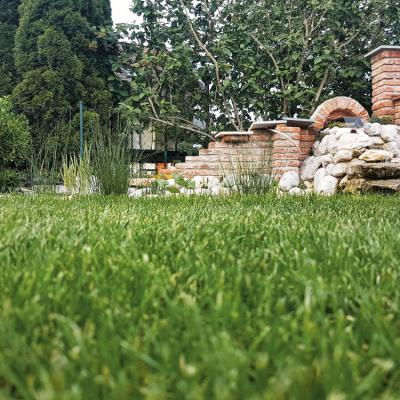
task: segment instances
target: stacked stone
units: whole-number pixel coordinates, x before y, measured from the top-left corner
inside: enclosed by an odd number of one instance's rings
[[[280,190],[294,194],[302,194],[314,192],[318,194],[329,195],[335,194],[338,190],[352,193],[378,189],[395,191],[400,190],[400,127],[395,125],[385,125],[365,123],[363,128],[357,129],[335,127],[321,132],[320,139],[313,145],[313,155],[305,160],[298,175],[292,172],[284,175],[279,184]]]

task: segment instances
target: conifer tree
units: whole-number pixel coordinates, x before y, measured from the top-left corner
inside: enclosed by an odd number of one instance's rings
[[[10,94],[17,79],[13,56],[14,38],[18,23],[18,7],[20,3],[20,0],[0,0],[0,97]]]
[[[34,143],[37,145],[42,143],[57,130],[58,135],[62,134],[61,124],[67,125],[77,112],[80,99],[85,102],[86,108],[103,115],[109,111],[112,101],[106,81],[111,71],[110,63],[108,57],[111,50],[105,45],[99,32],[100,26],[104,30],[111,27],[111,13],[109,0],[22,0],[20,11],[20,19],[15,41],[15,63],[18,71],[21,75],[21,81],[14,90],[13,99],[16,108],[24,113],[30,121],[34,135]]]

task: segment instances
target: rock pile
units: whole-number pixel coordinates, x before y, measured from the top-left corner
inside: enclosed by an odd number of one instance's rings
[[[400,127],[395,125],[383,125],[376,123],[366,123],[363,127],[357,129],[336,127],[322,131],[319,140],[313,145],[313,155],[305,160],[299,173],[292,171],[285,173],[279,183],[279,189],[290,194],[299,195],[313,192],[324,195],[332,195],[340,191],[350,193],[364,192],[372,190],[389,191],[400,191]]]

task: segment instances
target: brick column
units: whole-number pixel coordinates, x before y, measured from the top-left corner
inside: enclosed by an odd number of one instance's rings
[[[273,158],[272,165],[273,169],[273,173],[278,179],[286,172],[292,170],[298,171],[300,166],[301,151],[299,151],[300,145],[300,139],[301,127],[289,127],[283,124],[279,124],[275,129],[275,131],[283,133],[283,135],[276,133],[272,136],[273,144],[273,150],[272,148]]]
[[[368,54],[366,57],[371,58],[372,70],[372,93],[373,91],[372,105],[373,115],[380,118],[388,118],[394,122],[395,118],[395,105],[393,99],[393,95],[398,94],[400,95],[400,46],[381,46]]]

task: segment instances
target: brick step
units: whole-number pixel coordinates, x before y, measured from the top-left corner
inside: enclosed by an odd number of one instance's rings
[[[184,177],[191,178],[197,176],[215,176],[220,177],[224,174],[220,172],[215,170],[210,170],[202,169],[198,170],[194,169],[181,169],[183,170],[175,171],[176,175],[177,174]]]
[[[262,147],[260,148],[243,148],[239,149],[235,148],[227,148],[205,149],[200,149],[199,154],[200,156],[207,155],[233,155],[231,156],[240,155],[267,155],[272,153],[272,149],[269,147]]]
[[[267,141],[260,141],[256,140],[258,141],[251,141],[240,143],[230,144],[232,143],[213,142],[209,143],[208,147],[209,149],[226,148],[266,148],[271,147],[271,144]]]
[[[247,168],[251,169],[260,168],[264,168],[268,166],[268,161],[242,161],[238,163],[232,162],[215,162],[209,161],[211,162],[197,161],[191,161],[175,165],[178,170],[185,169],[228,169]]]
[[[236,154],[232,155],[220,154],[205,154],[207,155],[191,156],[186,156],[185,162],[199,161],[206,162],[227,162],[232,161],[230,162],[243,161],[260,161],[264,160],[269,157],[266,157],[262,154],[257,155],[249,154]]]

